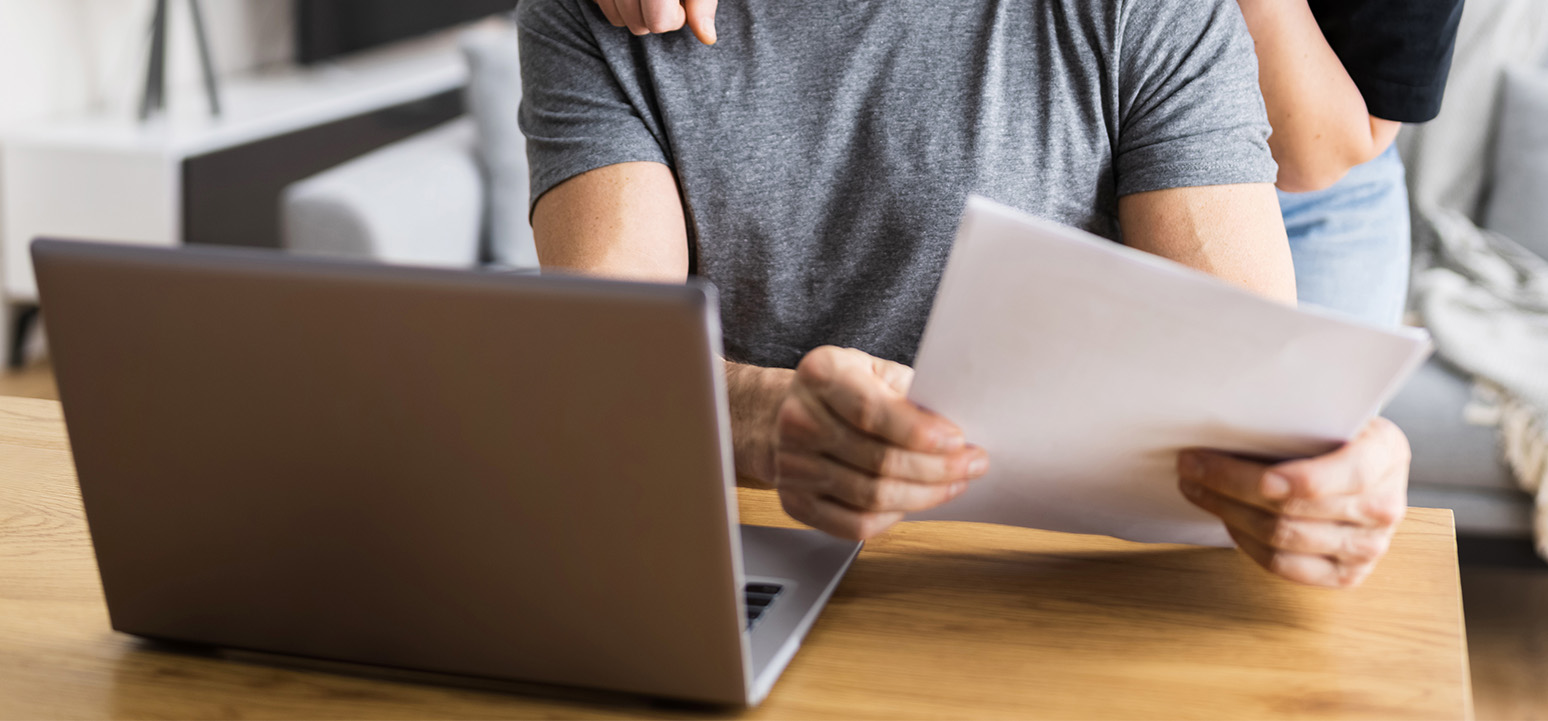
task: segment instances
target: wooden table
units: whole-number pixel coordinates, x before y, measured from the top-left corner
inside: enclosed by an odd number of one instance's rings
[[[973,524],[907,523],[867,546],[764,706],[742,713],[587,697],[546,697],[408,683],[240,662],[153,645],[110,631],[57,404],[47,401],[0,399],[0,718],[276,718],[709,717],[717,714],[761,718],[1469,718],[1471,699],[1451,512],[1413,508],[1382,567],[1359,589],[1339,592],[1299,587],[1267,575],[1232,550],[1138,545],[1107,539]],[[744,491],[741,500],[747,522],[791,525],[767,492]]]

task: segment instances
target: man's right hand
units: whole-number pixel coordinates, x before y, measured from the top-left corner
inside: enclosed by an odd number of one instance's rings
[[[984,449],[967,444],[960,429],[946,419],[911,402],[906,395],[914,373],[909,367],[854,350],[827,346],[809,352],[794,371],[734,366],[730,374],[739,473],[775,483],[785,511],[797,520],[835,536],[859,540],[873,538],[911,512],[932,508],[963,493],[969,481],[986,473],[989,459]]]

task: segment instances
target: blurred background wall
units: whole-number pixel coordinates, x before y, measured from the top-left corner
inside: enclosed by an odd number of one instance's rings
[[[0,127],[16,122],[91,111],[132,113],[143,86],[153,0],[0,0]],[[215,65],[222,75],[289,60],[293,55],[293,3],[288,0],[205,0],[203,7]],[[171,93],[198,92],[199,68],[187,3],[177,0],[171,4],[168,80]]]

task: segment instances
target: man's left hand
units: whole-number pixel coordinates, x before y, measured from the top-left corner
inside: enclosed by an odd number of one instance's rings
[[[1350,442],[1327,455],[1267,465],[1216,452],[1196,450],[1182,452],[1178,457],[1179,487],[1192,503],[1222,519],[1239,548],[1267,570],[1291,580],[1312,585],[1345,588],[1360,584],[1386,552],[1406,509],[1410,447],[1402,431],[1387,419],[1375,418]]]

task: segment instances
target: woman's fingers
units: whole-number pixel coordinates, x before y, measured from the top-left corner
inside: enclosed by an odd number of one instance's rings
[[[717,7],[717,0],[594,0],[610,23],[616,27],[627,27],[635,35],[673,32],[687,25],[701,42],[712,46],[717,40],[714,18]]]
[[[639,4],[644,21],[648,30],[652,33],[664,33],[674,31],[683,27],[685,20],[685,10],[680,0],[629,0]]]
[[[688,26],[699,40],[706,45],[712,45],[718,42],[714,20],[717,7],[717,0],[682,0]]]
[[[616,27],[624,27],[625,25],[622,16],[617,9],[615,0],[595,0],[597,5],[609,22],[611,24]]]
[[[650,32],[645,22],[644,14],[640,5],[641,0],[615,0],[615,6],[628,29],[635,35],[644,35]]]

